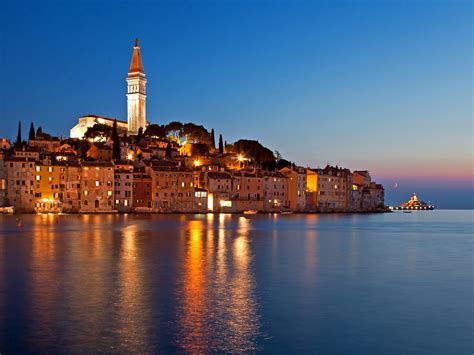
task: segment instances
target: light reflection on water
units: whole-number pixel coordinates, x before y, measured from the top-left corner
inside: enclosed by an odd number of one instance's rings
[[[182,351],[194,353],[198,352],[221,351],[242,352],[256,350],[256,339],[259,329],[259,321],[255,296],[255,285],[251,265],[251,254],[248,242],[248,221],[243,218],[239,220],[237,235],[227,237],[224,225],[226,216],[220,215],[216,243],[212,217],[208,217],[207,224],[208,231],[205,233],[204,221],[194,220],[189,222],[187,232],[185,270],[181,285],[177,290],[176,299],[181,301],[177,309],[178,321],[180,330],[177,334],[176,342]]]
[[[453,348],[459,353],[470,352],[473,323],[465,315],[472,311],[472,212],[437,211],[425,214],[351,215],[261,215],[247,217],[235,215],[61,215],[21,216],[23,227],[17,228],[16,216],[0,216],[0,353],[49,352],[93,353],[98,352],[252,352],[263,350],[272,352],[369,353],[446,353]]]

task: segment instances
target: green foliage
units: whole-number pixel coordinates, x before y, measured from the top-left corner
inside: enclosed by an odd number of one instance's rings
[[[17,146],[21,146],[22,142],[21,127],[21,121],[19,121],[18,128],[17,137],[15,145]]]
[[[168,141],[168,143],[166,149],[166,158],[171,159],[172,153],[171,145],[171,141]]]
[[[113,143],[113,158],[116,162],[120,161],[121,157],[120,144],[120,139],[118,133],[117,122],[115,119],[113,124],[112,131],[112,136],[111,136]]]
[[[163,126],[156,124],[150,124],[146,129],[143,135],[146,137],[159,138],[164,138],[167,136],[167,132],[165,128],[165,126]]]
[[[214,129],[211,129],[210,137],[211,145],[211,149],[214,150],[216,145],[215,140],[215,134]]]
[[[224,154],[224,148],[222,134],[220,134],[219,137],[219,154],[222,155]]]
[[[89,139],[98,140],[105,139],[111,135],[112,131],[112,127],[109,126],[105,124],[104,124],[97,123],[92,126],[88,128],[84,135],[85,138]]]
[[[140,127],[137,133],[137,143],[140,142],[141,138],[142,140],[143,134],[143,129],[144,128]]]
[[[194,143],[192,146],[192,155],[208,155],[210,150],[208,145],[204,143]]]
[[[275,157],[272,151],[262,145],[258,141],[252,140],[245,140],[243,139],[238,141],[233,144],[235,152],[244,154],[245,156],[250,157],[258,163],[270,168],[275,166]]]
[[[35,140],[35,136],[36,136],[33,122],[32,121],[30,125],[29,136],[29,140]]]

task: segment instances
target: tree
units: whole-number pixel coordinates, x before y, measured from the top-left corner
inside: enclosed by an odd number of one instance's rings
[[[220,134],[219,137],[219,154],[222,155],[223,155],[224,151],[223,141],[222,136],[222,134]]]
[[[179,142],[179,140],[182,135],[183,124],[180,122],[174,121],[165,125],[165,130],[168,137],[171,138],[176,141]]]
[[[211,144],[211,135],[204,126],[191,123],[187,123],[183,125],[182,132],[182,138],[185,138],[188,143],[203,143],[209,145]]]
[[[275,157],[272,151],[262,145],[258,141],[252,140],[245,140],[243,139],[238,141],[233,144],[235,152],[242,153],[249,157],[253,158],[256,162],[261,164],[271,169],[276,166],[275,161]]]
[[[33,122],[31,122],[30,126],[29,137],[30,142],[31,140],[35,140],[35,131]]]
[[[143,134],[143,129],[144,128],[140,127],[137,134],[137,143],[140,142],[141,138],[142,140]]]
[[[193,143],[191,147],[192,155],[200,155],[200,156],[209,154],[209,145],[208,145],[204,143]]]
[[[36,137],[42,137],[43,135],[42,128],[43,127],[39,126],[36,132]]]
[[[20,147],[22,143],[21,126],[21,121],[19,121],[18,128],[17,137],[15,145],[19,147],[19,145]]]
[[[111,138],[113,142],[113,158],[116,162],[120,161],[121,157],[120,146],[120,139],[118,133],[117,125],[117,121],[115,119],[113,125],[112,130],[112,134]]]
[[[92,126],[88,128],[84,135],[85,139],[100,140],[104,140],[111,135],[112,131],[112,127],[109,126],[109,125],[97,123]]]
[[[157,124],[150,124],[146,129],[144,133],[143,134],[145,137],[162,138],[166,137],[166,131],[165,127]]]
[[[168,141],[168,143],[166,149],[166,158],[171,159],[172,152],[171,145],[171,141]]]
[[[215,133],[213,128],[212,127],[210,135],[211,145],[211,149],[214,150],[215,148]]]

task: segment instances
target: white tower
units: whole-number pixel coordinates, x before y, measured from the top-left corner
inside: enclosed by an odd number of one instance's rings
[[[126,79],[128,87],[127,97],[128,115],[128,134],[135,135],[137,134],[140,127],[144,130],[146,126],[146,80],[141,57],[140,52],[140,48],[138,45],[138,39],[135,39],[134,49],[129,71]]]

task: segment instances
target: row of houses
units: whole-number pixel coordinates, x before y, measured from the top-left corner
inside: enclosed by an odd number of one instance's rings
[[[248,210],[267,212],[292,211],[299,212],[314,212],[375,211],[384,207],[384,191],[382,186],[371,181],[368,171],[356,171],[328,166],[323,169],[313,169],[298,167],[289,167],[273,172],[256,169],[227,170],[216,165],[190,167],[180,161],[168,160],[156,160],[143,161],[138,165],[131,162],[117,163],[110,161],[89,161],[54,159],[42,157],[37,150],[14,150],[14,155],[0,157],[0,205],[12,205],[19,212],[59,212],[82,213],[139,212],[181,212],[185,213],[224,212],[240,212]]]

